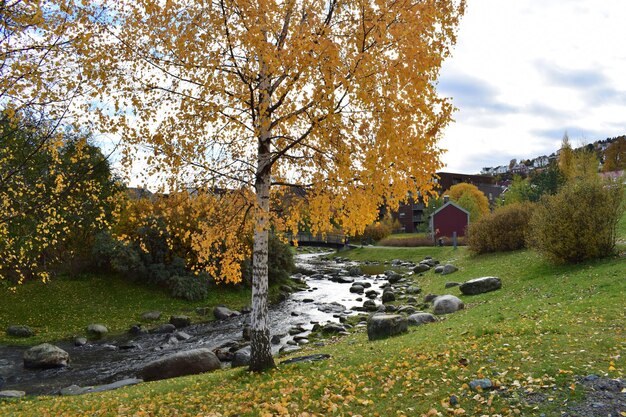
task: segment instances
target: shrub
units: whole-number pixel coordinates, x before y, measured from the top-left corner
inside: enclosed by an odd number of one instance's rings
[[[394,220],[389,216],[373,223],[368,225],[361,236],[355,236],[360,239],[364,242],[370,242],[379,241],[391,235],[392,231],[400,228],[401,226],[398,220]]]
[[[532,216],[530,224],[529,245],[535,249],[550,260],[561,263],[575,263],[612,254],[615,246],[616,227],[624,208],[623,201],[623,189],[621,185],[604,183],[597,180],[587,179],[567,184],[557,195],[544,197]]]
[[[202,273],[198,275],[175,275],[169,278],[168,286],[173,297],[184,299],[190,301],[199,301],[207,298],[211,284],[211,280],[207,274]]]
[[[529,203],[514,203],[498,209],[476,222],[469,225],[467,239],[470,251],[477,254],[505,251],[509,251],[521,249],[525,247],[525,242],[534,205]]]

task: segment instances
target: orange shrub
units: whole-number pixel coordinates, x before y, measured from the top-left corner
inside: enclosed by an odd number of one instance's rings
[[[525,247],[526,236],[528,232],[530,219],[535,205],[528,203],[515,203],[503,207],[481,218],[480,220],[469,225],[467,239],[470,251],[477,254],[494,252],[518,250]]]

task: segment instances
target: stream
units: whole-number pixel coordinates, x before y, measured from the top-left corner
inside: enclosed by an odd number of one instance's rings
[[[127,335],[112,336],[78,347],[71,340],[52,343],[69,353],[70,359],[69,367],[39,370],[24,369],[23,355],[28,346],[0,346],[0,375],[4,380],[4,384],[0,389],[25,391],[29,395],[54,395],[70,385],[89,386],[101,385],[136,377],[138,371],[151,361],[176,352],[200,348],[216,349],[234,342],[242,342],[242,330],[249,319],[246,314],[224,320],[193,324],[181,330],[190,337],[186,340],[178,340],[171,334],[144,334],[135,336]],[[271,335],[280,335],[280,342],[272,345],[273,354],[277,354],[281,348],[294,346],[293,337],[305,337],[317,323],[339,322],[339,318],[355,314],[350,308],[363,305],[364,296],[349,292],[351,284],[334,282],[332,276],[347,276],[347,268],[356,264],[345,262],[340,263],[323,259],[323,253],[296,255],[296,266],[316,273],[310,276],[296,274],[293,279],[305,281],[308,289],[290,294],[286,300],[269,308],[269,323]],[[381,287],[388,282],[383,275],[365,275],[353,277],[356,281],[369,282],[374,290],[382,292]],[[287,332],[298,325],[306,331],[291,337]]]

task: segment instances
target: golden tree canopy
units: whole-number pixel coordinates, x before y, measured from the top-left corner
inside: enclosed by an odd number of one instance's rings
[[[470,221],[473,222],[479,219],[490,212],[488,198],[475,185],[467,183],[461,183],[454,185],[447,191],[444,194],[448,195],[451,199],[470,212]]]
[[[85,56],[84,68],[100,82],[97,98],[109,106],[97,106],[104,127],[123,136],[130,145],[147,144],[151,150],[147,158],[151,167],[168,167],[169,179],[181,184],[224,188],[251,187],[255,184],[260,131],[267,132],[272,183],[305,185],[315,230],[328,228],[330,215],[351,235],[373,220],[378,206],[384,202],[394,205],[411,191],[431,192],[430,174],[440,167],[438,141],[442,128],[450,122],[452,107],[448,100],[437,97],[435,86],[439,68],[455,38],[455,29],[464,4],[452,1],[395,2],[379,1],[279,1],[237,2],[229,1],[197,2],[171,1],[104,1],[106,13],[94,9],[99,29],[90,28],[93,49]]]

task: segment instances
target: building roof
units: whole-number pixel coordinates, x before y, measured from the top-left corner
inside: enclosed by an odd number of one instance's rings
[[[461,207],[455,203],[451,201],[450,201],[446,203],[441,207],[434,212],[432,213],[430,217],[434,217],[434,216],[445,208],[451,205],[462,211],[468,215],[469,217],[470,213],[467,210]]]

